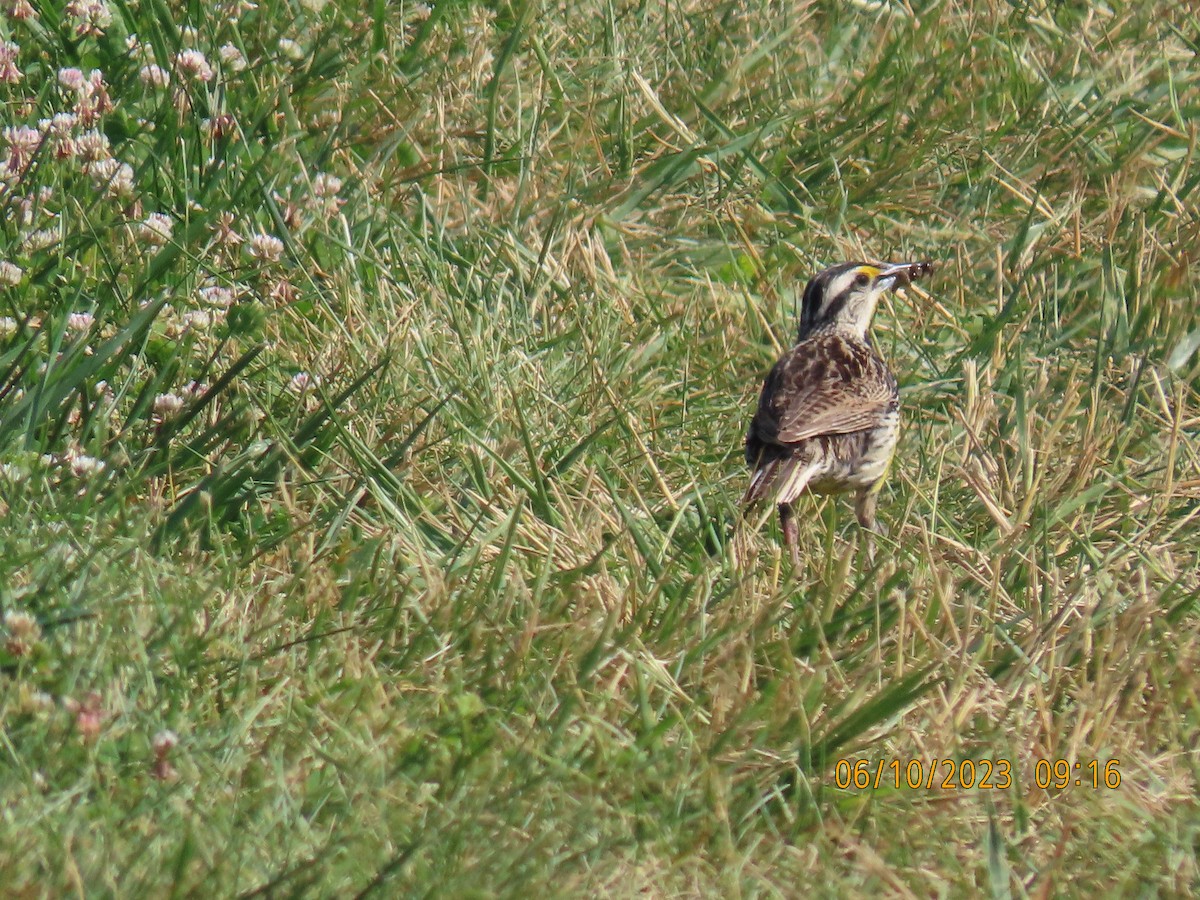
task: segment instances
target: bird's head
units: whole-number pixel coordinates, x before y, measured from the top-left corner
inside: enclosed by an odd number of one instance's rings
[[[864,339],[880,296],[886,291],[909,283],[933,269],[930,261],[880,265],[858,262],[840,264],[827,268],[810,280],[803,294],[800,326],[798,339],[803,340],[817,332],[832,330],[847,330]]]

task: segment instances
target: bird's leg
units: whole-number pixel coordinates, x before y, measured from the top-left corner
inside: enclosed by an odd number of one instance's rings
[[[877,500],[878,496],[877,492],[870,488],[859,490],[856,499],[855,511],[857,519],[862,528],[870,532],[881,533],[876,518]]]
[[[859,524],[867,532],[866,541],[868,553],[872,561],[874,560],[874,534],[886,535],[886,529],[877,522],[876,515],[878,496],[878,491],[872,488],[867,488],[859,491],[856,497],[855,511]]]
[[[800,571],[800,560],[798,544],[798,525],[792,507],[790,503],[779,503],[778,507],[784,542],[789,549],[794,569]]]

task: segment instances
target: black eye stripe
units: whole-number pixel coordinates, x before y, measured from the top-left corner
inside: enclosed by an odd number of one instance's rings
[[[852,295],[860,294],[871,280],[871,276],[862,270],[864,263],[843,263],[820,272],[808,282],[802,297],[798,340],[802,340],[819,328],[828,326],[845,313]]]
[[[849,297],[849,291],[845,291],[836,296],[827,298],[822,313],[822,319],[827,321],[833,318],[846,307]]]

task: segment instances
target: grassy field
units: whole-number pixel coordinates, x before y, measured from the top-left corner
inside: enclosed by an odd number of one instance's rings
[[[626,3],[75,0],[3,0],[0,31],[0,892],[10,895],[741,896],[1186,894],[1198,890],[1200,683],[1200,211],[1200,15],[1181,3],[759,2]],[[874,336],[902,384],[905,432],[878,514],[890,531],[869,554],[844,498],[801,504],[802,571],[793,573],[771,520],[735,555],[730,536],[746,477],[740,444],[763,374],[794,335],[799,290],[821,266],[848,258],[934,260],[934,276],[879,310]]]

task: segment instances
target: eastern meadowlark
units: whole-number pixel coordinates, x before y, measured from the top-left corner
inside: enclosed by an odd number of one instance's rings
[[[875,517],[878,492],[887,472],[899,435],[899,395],[896,379],[873,346],[867,332],[878,301],[884,292],[908,283],[932,270],[929,261],[895,264],[842,263],[824,270],[809,282],[803,295],[797,344],[777,361],[764,382],[758,406],[748,429],[745,454],[753,473],[742,502],[748,506],[768,499],[777,506],[784,538],[794,565],[799,568],[798,527],[792,505],[805,489],[823,494],[855,490],[857,520],[867,531],[878,531]]]

